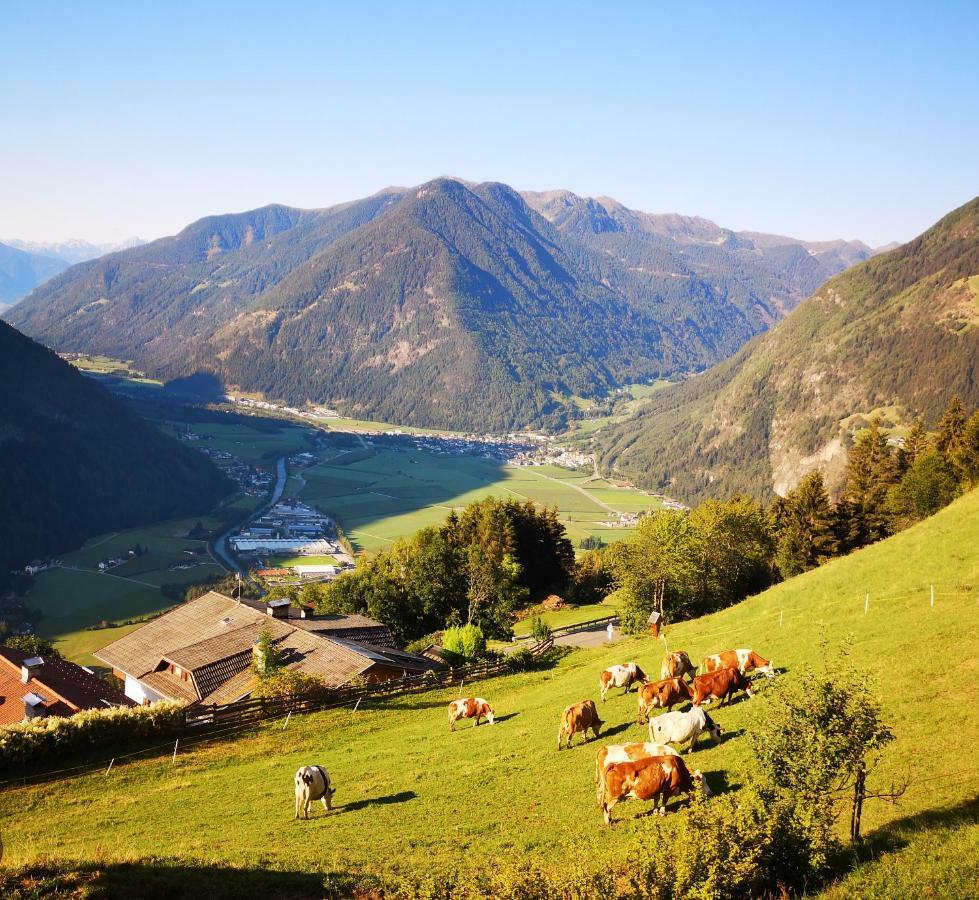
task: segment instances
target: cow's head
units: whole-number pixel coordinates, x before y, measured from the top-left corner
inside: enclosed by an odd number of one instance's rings
[[[634,679],[645,682],[647,679],[647,677],[643,671],[638,665],[634,664]]]
[[[708,732],[714,742],[719,743],[722,731],[720,726],[712,720],[710,716],[705,713],[704,715],[705,723],[705,728]]]
[[[759,668],[758,671],[765,675],[768,678],[774,678],[775,674],[775,670],[772,662],[769,661]]]
[[[711,792],[706,778],[700,770],[695,770],[692,774],[692,778],[696,788],[702,791],[704,797],[711,797]]]
[[[494,725],[495,723],[495,715],[492,709],[487,705],[485,711],[485,715],[487,720],[489,724]]]

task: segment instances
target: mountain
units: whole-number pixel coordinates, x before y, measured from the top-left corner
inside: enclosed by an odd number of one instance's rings
[[[822,468],[831,486],[839,489],[852,437],[875,413],[896,424],[920,415],[933,424],[952,395],[960,393],[969,408],[979,407],[979,201],[977,197],[904,246],[869,260],[830,280],[781,323],[711,370],[653,395],[636,416],[600,435],[602,465],[647,486],[663,488],[689,501],[741,491],[761,496],[790,489],[809,469]]]
[[[96,244],[78,238],[74,238],[60,242],[38,242],[15,239],[3,239],[4,243],[17,249],[59,259],[71,265],[101,256],[109,253],[140,246],[146,242],[137,237],[133,237],[120,242]]]
[[[0,322],[0,492],[3,499],[0,521],[0,581],[35,557],[44,557],[74,548],[94,534],[142,525],[177,516],[204,514],[232,489],[222,474],[201,454],[178,443],[132,413],[106,389],[7,324]]]
[[[68,264],[61,260],[31,252],[27,252],[0,242],[0,310],[16,302],[49,278],[65,270]]]
[[[577,412],[569,396],[597,397],[622,384],[700,370],[732,354],[752,336],[766,329],[842,263],[821,260],[799,245],[764,248],[704,221],[675,218],[673,233],[657,233],[652,220],[613,203],[582,200],[560,217],[535,194],[530,202],[506,185],[441,178],[415,189],[392,188],[365,199],[318,211],[276,206],[200,220],[175,236],[75,266],[25,299],[6,317],[26,333],[62,351],[95,352],[134,361],[141,369],[168,380],[209,374],[227,389],[255,392],[292,404],[325,403],[348,414],[416,425],[496,431],[558,425]]]

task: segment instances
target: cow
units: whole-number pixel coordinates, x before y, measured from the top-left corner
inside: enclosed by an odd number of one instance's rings
[[[731,667],[736,667],[744,675],[751,671],[756,670],[771,679],[775,674],[773,664],[752,650],[743,648],[735,650],[730,650],[704,657],[703,662],[705,673]]]
[[[596,767],[595,780],[597,795],[597,805],[601,807],[603,791],[603,783],[602,774],[607,766],[616,763],[636,760],[652,756],[672,756],[679,755],[676,750],[668,745],[650,742],[643,743],[636,742],[618,745],[608,745],[599,750],[596,759]]]
[[[662,755],[608,765],[603,772],[603,794],[601,806],[606,824],[611,827],[612,823],[611,813],[614,806],[625,799],[652,800],[654,804],[661,803],[660,814],[665,815],[666,805],[675,795],[692,793],[699,787],[707,797],[711,793],[700,770],[691,773],[681,757],[670,755]]]
[[[564,710],[558,736],[558,752],[562,747],[562,741],[566,738],[567,748],[571,749],[572,739],[575,733],[581,733],[584,740],[587,740],[587,731],[591,729],[595,738],[599,737],[599,729],[603,723],[598,716],[596,705],[593,700],[585,700],[569,706]]]
[[[495,724],[495,718],[493,710],[484,698],[476,697],[453,700],[448,707],[448,720],[451,733],[455,728],[455,723],[461,718],[475,718],[474,727],[480,725],[480,719],[485,717],[489,724]]]
[[[729,701],[734,694],[741,690],[745,692],[750,700],[753,696],[749,679],[735,667],[728,667],[699,675],[694,679],[692,704],[698,707],[713,699],[718,699],[722,705]]]
[[[692,682],[696,674],[697,666],[693,665],[687,652],[682,650],[669,653],[665,656],[661,670],[661,679],[674,678],[682,678],[688,674]]]
[[[649,720],[649,735],[651,743],[671,743],[680,746],[688,743],[687,752],[692,752],[701,733],[707,730],[715,744],[720,740],[721,728],[699,707],[695,707],[685,712],[668,712]]]
[[[677,677],[651,682],[647,681],[640,685],[637,692],[638,704],[638,720],[640,724],[648,720],[650,710],[655,708],[670,709],[675,705],[693,697],[689,684],[683,678]]]
[[[330,811],[332,807],[332,799],[335,793],[335,789],[332,785],[329,775],[325,768],[318,766],[303,766],[296,773],[294,778],[296,811],[295,818],[299,820],[301,811],[304,819],[309,820],[309,808],[311,803],[316,801],[321,800],[326,811]]]
[[[628,693],[633,683],[645,681],[646,677],[641,668],[634,661],[624,664],[611,666],[603,671],[600,676],[600,686],[601,698],[604,703],[608,691],[613,687],[624,687],[624,693]]]

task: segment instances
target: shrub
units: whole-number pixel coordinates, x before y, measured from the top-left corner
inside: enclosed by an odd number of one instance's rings
[[[541,643],[547,640],[551,637],[551,630],[541,617],[538,615],[531,620],[531,635],[535,643]]]
[[[252,697],[258,699],[294,700],[299,699],[321,699],[327,696],[328,690],[322,679],[308,674],[288,669],[281,669],[262,678],[252,693]]]
[[[509,669],[514,672],[521,672],[530,670],[533,666],[535,662],[535,658],[528,647],[520,647],[506,656]]]
[[[466,663],[481,659],[486,654],[486,642],[482,630],[476,625],[465,625],[446,629],[443,635],[443,648],[446,658],[454,664]]]
[[[42,760],[46,763],[95,748],[103,748],[107,755],[122,743],[135,739],[169,735],[183,729],[183,707],[179,704],[165,701],[144,707],[122,707],[83,711],[69,718],[53,717],[42,718],[6,726],[0,727],[0,767],[10,768],[27,766]]]

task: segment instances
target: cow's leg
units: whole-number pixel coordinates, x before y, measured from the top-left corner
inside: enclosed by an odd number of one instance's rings
[[[297,793],[295,800],[295,818],[297,821],[300,817],[300,808],[301,798]]]
[[[324,796],[320,799],[323,805],[324,811],[329,811],[331,807],[329,802],[328,795],[324,793]]]
[[[603,800],[602,807],[605,822],[607,826],[612,827],[612,823],[611,810],[614,805],[614,801],[610,804],[608,800]]]
[[[310,801],[307,795],[304,799],[303,803],[304,819],[307,820],[309,819],[309,813]]]
[[[477,714],[475,718],[474,725],[474,727],[478,727],[480,723],[480,714]]]
[[[449,722],[450,732],[454,732],[455,728],[455,724],[456,720],[454,718],[450,718]]]

